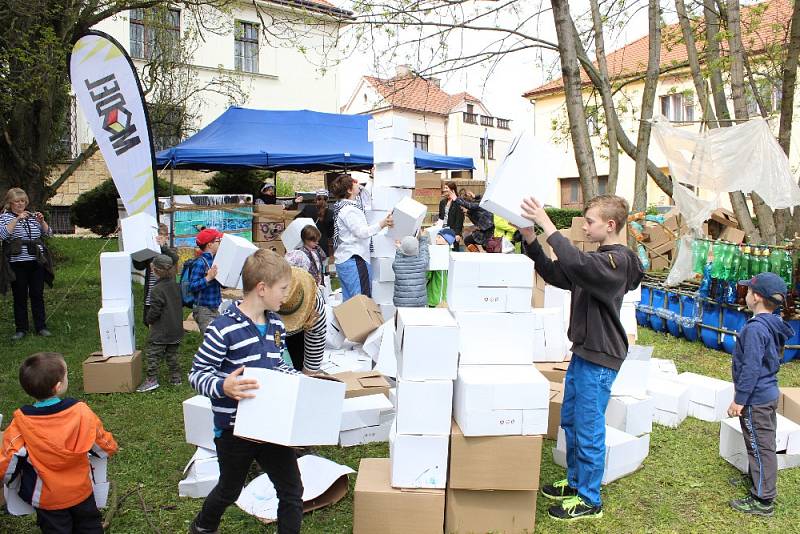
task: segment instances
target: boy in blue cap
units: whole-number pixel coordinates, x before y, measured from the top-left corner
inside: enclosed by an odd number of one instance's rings
[[[776,412],[779,395],[777,376],[785,343],[794,333],[793,329],[774,311],[784,303],[787,285],[776,273],[765,272],[738,283],[749,287],[746,297],[747,306],[753,313],[753,317],[747,321],[737,339],[732,358],[732,373],[735,390],[735,396],[728,410],[728,416],[739,417],[749,461],[749,473],[754,484],[747,497],[729,502],[733,509],[744,513],[771,517],[774,513],[774,500],[776,496],[777,463],[776,452]]]

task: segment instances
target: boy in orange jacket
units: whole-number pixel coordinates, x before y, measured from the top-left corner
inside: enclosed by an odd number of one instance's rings
[[[20,367],[19,378],[22,388],[37,401],[15,411],[12,422],[5,431],[0,449],[0,474],[4,485],[19,476],[21,481],[19,497],[34,507],[37,514],[37,522],[44,534],[103,534],[102,519],[94,499],[88,453],[93,452],[103,458],[116,453],[118,446],[112,435],[104,429],[101,421],[85,403],[69,398],[61,399],[68,387],[67,365],[60,353],[44,352],[29,356]]]

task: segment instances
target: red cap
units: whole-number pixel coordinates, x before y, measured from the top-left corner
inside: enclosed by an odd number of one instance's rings
[[[203,246],[214,241],[214,240],[223,238],[223,233],[214,228],[208,228],[201,231],[196,237],[196,242],[198,246]]]

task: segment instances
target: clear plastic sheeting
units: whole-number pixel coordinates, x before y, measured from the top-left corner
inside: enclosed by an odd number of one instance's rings
[[[788,208],[800,204],[800,190],[791,172],[788,159],[775,138],[766,120],[758,118],[730,127],[713,129],[698,133],[675,128],[662,116],[654,118],[653,134],[667,160],[674,186],[674,200],[678,209],[686,218],[688,227],[702,235],[702,224],[714,209],[721,207],[723,195],[736,190],[747,194],[755,191],[771,209]],[[685,184],[716,194],[711,200],[701,200],[687,188],[678,184]]]
[[[692,253],[694,240],[693,236],[685,235],[680,238],[678,245],[678,252],[672,267],[666,279],[666,285],[671,287],[679,285],[682,282],[693,277],[694,273],[693,268],[693,257]]]

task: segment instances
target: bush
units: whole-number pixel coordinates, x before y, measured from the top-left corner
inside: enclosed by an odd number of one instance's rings
[[[112,180],[107,179],[95,188],[80,195],[70,208],[70,218],[73,225],[86,228],[99,235],[106,236],[113,233],[116,229],[119,216],[117,205],[119,194]],[[170,187],[169,182],[163,179],[158,179],[156,197],[169,195]],[[173,189],[174,194],[192,194],[191,190],[175,185]]]
[[[221,171],[213,174],[205,183],[207,188],[203,193],[210,194],[220,194],[224,195],[243,194],[250,194],[254,196],[258,195],[260,188],[265,181],[272,181],[275,175],[271,171],[255,170],[233,170],[231,171]]]
[[[545,210],[557,229],[563,229],[571,227],[571,222],[573,217],[583,217],[583,211],[579,209],[546,208]]]

